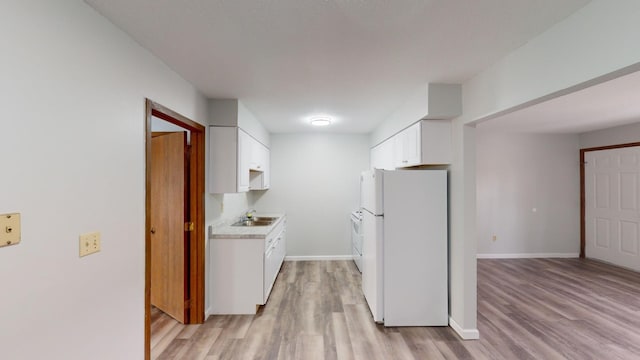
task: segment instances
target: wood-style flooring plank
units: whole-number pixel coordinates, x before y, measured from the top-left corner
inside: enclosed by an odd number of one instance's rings
[[[297,338],[296,348],[295,355],[295,359],[323,360],[325,359],[324,354],[324,346],[323,337],[320,335],[311,335],[303,334]]]
[[[333,342],[335,345],[335,353],[337,359],[349,360],[353,360],[354,356],[350,338],[347,327],[346,320],[344,313],[332,313],[331,323],[332,327],[332,332],[334,337]],[[325,349],[325,353],[327,352]]]
[[[200,360],[204,359],[222,331],[220,328],[205,328],[193,334],[185,345],[187,349],[181,358],[187,359]]]
[[[203,325],[183,326],[157,310],[152,310],[152,359],[232,359],[327,359],[363,360],[378,359],[604,359],[624,360],[640,358],[640,277],[638,273],[595,261],[576,259],[540,259],[478,260],[478,327],[481,337],[478,341],[462,341],[450,327],[408,327],[388,328],[374,323],[361,290],[361,277],[352,261],[300,262],[285,262],[266,305],[260,308],[257,314],[237,316],[225,315],[211,316]]]
[[[160,341],[156,343],[156,345],[151,348],[151,352],[150,357],[153,360],[158,359],[163,352],[173,343],[178,340],[177,337],[181,330],[181,328],[176,320],[176,326],[173,327],[170,332],[167,333]]]

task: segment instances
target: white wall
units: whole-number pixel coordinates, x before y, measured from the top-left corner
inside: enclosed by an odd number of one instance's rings
[[[450,257],[451,261],[451,319],[457,332],[463,336],[477,336],[476,262],[475,175],[475,142],[474,129],[467,125],[568,93],[636,70],[640,65],[640,47],[630,45],[637,43],[637,35],[640,31],[640,2],[633,0],[593,0],[584,7],[463,84],[463,115],[454,121],[453,138],[454,161],[450,167],[451,215]]]
[[[462,111],[461,89],[461,85],[457,84],[440,84],[430,83],[419,86],[410,93],[404,103],[392,112],[370,135],[370,146],[373,147],[377,145],[421,119],[452,119],[460,115]]]
[[[22,212],[22,244],[0,248],[1,293],[0,322],[0,357],[4,359],[142,359],[144,352],[145,127],[145,96],[196,121],[206,122],[206,101],[193,87],[80,0],[8,0],[2,2],[0,13],[0,42],[4,46],[0,62],[0,109],[0,152],[4,154],[0,179],[0,212]],[[78,258],[78,235],[89,231],[101,231],[102,252],[83,258]]]
[[[208,99],[208,109],[209,125],[228,126],[238,126],[257,140],[269,148],[270,145],[270,133],[266,130],[262,124],[248,108],[240,101],[236,99]]]
[[[207,208],[207,217],[208,221],[207,226],[217,223],[220,221],[225,221],[240,216],[254,206],[253,193],[255,192],[244,192],[242,193],[212,194],[207,194],[206,198]]]
[[[251,111],[240,101],[238,101],[238,126],[244,130],[253,137],[260,142],[266,146],[270,148],[270,134],[264,127]]]
[[[464,118],[469,122],[506,111],[539,102],[607,80],[619,75],[637,70],[640,60],[640,47],[631,45],[637,43],[640,30],[640,2],[633,0],[593,0],[584,7],[499,61],[470,80],[463,85],[463,100]]]
[[[153,132],[187,132],[187,144],[190,144],[191,133],[192,132],[188,130],[167,121],[159,118],[155,116],[151,116],[151,128]]]
[[[368,135],[356,135],[321,133],[323,134],[271,134],[271,189],[264,192],[255,192],[255,206],[258,211],[283,212],[287,213],[287,256],[330,256],[351,254],[350,235],[350,212],[359,208],[359,186],[360,172],[369,167],[369,158]]]
[[[449,168],[449,226],[450,230],[449,243],[449,274],[450,326],[464,339],[476,339],[480,336],[477,327],[477,262],[476,251],[477,247],[476,234],[476,190],[475,177],[476,169],[475,128],[464,124],[459,117],[452,122],[452,143],[453,161]]]
[[[580,148],[588,148],[605,146],[640,142],[640,122],[637,123],[614,127],[606,129],[588,132],[580,134]]]
[[[578,256],[580,239],[580,226],[579,155],[578,134],[532,134],[497,132],[483,129],[479,126],[476,133],[476,163],[478,255],[499,255],[512,254],[530,256],[535,254]],[[494,234],[497,239],[492,241]]]

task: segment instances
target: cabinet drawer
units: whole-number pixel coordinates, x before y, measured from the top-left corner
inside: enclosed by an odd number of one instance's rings
[[[265,239],[265,251],[266,253],[273,244],[273,241],[279,236],[283,230],[284,226],[286,220],[283,219],[267,236]]]
[[[275,282],[285,256],[286,248],[286,242],[285,238],[286,230],[283,228],[273,240],[270,246],[265,253],[264,262],[264,302],[266,303]]]

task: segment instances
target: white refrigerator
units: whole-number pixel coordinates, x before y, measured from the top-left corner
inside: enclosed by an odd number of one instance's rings
[[[361,173],[361,203],[363,218],[362,277],[362,288],[374,320],[387,326],[448,326],[448,219],[447,170],[396,170],[390,171],[375,169]]]

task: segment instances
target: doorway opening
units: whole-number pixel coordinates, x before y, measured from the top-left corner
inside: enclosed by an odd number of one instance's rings
[[[150,359],[151,327],[151,309],[154,301],[158,303],[161,309],[185,324],[196,324],[204,322],[204,275],[205,270],[204,187],[205,127],[147,98],[145,120],[146,127],[145,210],[145,359]],[[152,119],[158,119],[177,127],[179,131],[153,132]],[[152,281],[159,279],[172,281],[154,286]],[[165,174],[158,182],[158,173]],[[187,142],[186,131],[189,135],[189,146]]]

